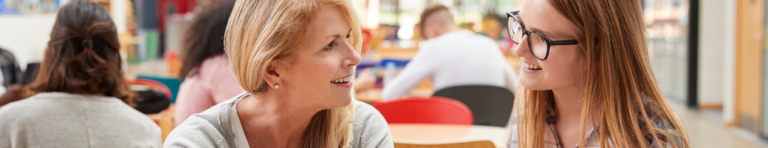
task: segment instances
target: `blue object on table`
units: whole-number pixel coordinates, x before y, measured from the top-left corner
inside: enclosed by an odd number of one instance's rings
[[[162,83],[168,87],[172,94],[171,101],[171,103],[175,103],[177,94],[178,93],[181,82],[177,78],[173,77],[174,78],[168,77],[162,77],[148,76],[140,75],[136,77],[140,78],[154,80],[159,82]]]
[[[384,83],[385,84],[389,83],[396,75],[397,74],[395,62],[391,61],[387,61],[385,65]]]
[[[357,69],[365,69],[365,68],[377,66],[380,63],[377,61],[372,60],[364,59],[357,65]]]
[[[404,67],[411,61],[409,60],[403,60],[387,59],[382,59],[382,61],[378,63],[380,67],[384,67],[388,66],[385,64],[392,62],[390,63],[394,63],[395,67],[400,68]]]
[[[356,74],[358,75],[355,75],[356,78],[361,74],[364,69],[370,67],[374,67],[378,65],[379,64],[378,62],[373,60],[364,59],[357,65],[356,70]]]

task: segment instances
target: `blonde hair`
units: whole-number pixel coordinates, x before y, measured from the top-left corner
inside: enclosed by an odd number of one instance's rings
[[[588,115],[592,115],[599,125],[599,129],[595,129],[602,147],[612,146],[617,147],[650,147],[645,144],[647,138],[651,138],[655,141],[661,140],[675,147],[690,147],[687,134],[684,125],[668,105],[658,86],[649,62],[643,21],[639,1],[591,0],[549,0],[556,10],[577,27],[578,40],[581,52],[586,60],[586,74],[580,125],[580,136],[585,138]],[[546,121],[548,110],[553,109],[553,94],[551,90],[529,90],[519,87],[519,96],[515,103],[514,115],[518,117],[517,124],[519,147],[532,147],[539,148],[544,147]],[[661,119],[668,129],[661,127],[650,119]],[[586,139],[580,138],[579,146],[584,148]],[[662,142],[657,142],[656,146],[661,147]]]
[[[309,25],[321,7],[330,6],[337,7],[343,12],[348,23],[352,29],[348,41],[358,53],[362,45],[361,29],[359,21],[351,5],[345,0],[237,0],[229,20],[225,34],[225,50],[234,74],[242,88],[252,94],[268,91],[269,86],[262,76],[269,64],[274,60],[279,63],[283,63],[302,42],[308,39]],[[354,115],[354,103],[344,107],[322,110],[313,116],[303,138],[304,147],[344,148],[348,147],[352,138],[352,126]]]

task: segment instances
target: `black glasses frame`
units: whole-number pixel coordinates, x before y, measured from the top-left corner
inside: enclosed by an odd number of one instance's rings
[[[517,13],[518,14],[520,10],[517,10],[513,11],[507,12],[507,20],[508,18],[507,24],[509,24],[509,19],[514,19],[521,27],[522,35],[520,40],[522,41],[522,37],[527,37],[528,44],[530,52],[534,55],[534,57],[542,61],[547,59],[550,51],[550,47],[553,45],[574,45],[578,44],[578,40],[560,40],[554,41],[538,32],[526,30],[525,27],[517,17]],[[538,57],[534,52],[531,43],[530,37],[531,33],[535,34],[545,39],[546,45],[547,43],[547,48],[546,53],[543,58]],[[514,33],[512,33],[512,28],[510,28],[514,26],[508,26],[507,28],[507,32],[510,38],[515,38],[514,37]],[[516,41],[513,39],[511,40],[516,44],[521,44]]]

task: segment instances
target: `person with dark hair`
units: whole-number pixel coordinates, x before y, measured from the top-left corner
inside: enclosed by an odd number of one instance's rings
[[[239,85],[230,69],[229,62],[224,53],[224,48],[222,43],[228,20],[234,6],[235,0],[225,0],[219,4],[203,12],[197,16],[187,33],[186,43],[183,49],[183,65],[180,72],[179,79],[183,80],[178,93],[174,118],[174,125],[178,125],[193,114],[201,112],[219,103],[245,92]]]
[[[21,82],[22,78],[22,72],[16,59],[14,55],[10,51],[0,48],[0,85],[0,103],[0,107],[11,102],[16,101],[22,99],[21,94],[22,90],[22,86]]]
[[[124,80],[116,28],[107,11],[99,5],[85,0],[74,0],[63,6],[59,11],[36,78],[25,90],[29,98],[11,103],[0,109],[0,138],[0,147],[137,147],[148,148],[161,146],[161,132],[159,127],[147,116],[137,111],[130,106],[132,96]]]

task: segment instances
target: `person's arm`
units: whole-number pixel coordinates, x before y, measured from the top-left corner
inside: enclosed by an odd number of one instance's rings
[[[173,120],[174,126],[178,126],[193,114],[201,112],[215,104],[212,99],[210,92],[207,86],[209,84],[205,84],[197,77],[189,77],[181,84],[180,88],[175,105],[174,122]]]
[[[426,46],[425,47],[417,52],[417,53],[399,74],[389,82],[385,84],[385,86],[382,92],[382,101],[392,100],[405,95],[412,89],[418,85],[423,79],[431,75],[433,71],[438,65],[440,56],[430,52],[430,47]]]
[[[359,92],[367,90],[373,88],[376,82],[376,76],[374,72],[372,71],[377,71],[379,70],[374,70],[371,68],[367,68],[362,71],[362,72],[357,74],[357,78],[355,78],[354,83],[354,88],[355,92]]]
[[[3,106],[9,103],[22,99],[21,93],[22,91],[22,86],[17,84],[13,84],[15,85],[11,85],[6,88],[6,92],[0,96],[0,106]]]

